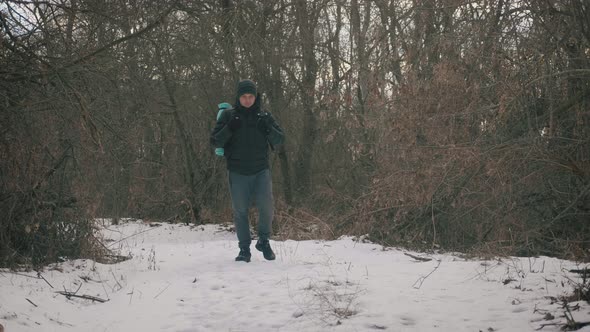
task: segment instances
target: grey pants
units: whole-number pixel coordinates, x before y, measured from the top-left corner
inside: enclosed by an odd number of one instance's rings
[[[259,218],[258,227],[258,236],[260,240],[269,240],[271,233],[272,221],[274,209],[273,205],[272,184],[270,169],[266,169],[254,175],[243,175],[229,171],[229,184],[232,201],[233,217],[240,248],[246,248],[250,246],[251,242],[251,238],[248,217],[249,209],[253,201],[258,209]]]

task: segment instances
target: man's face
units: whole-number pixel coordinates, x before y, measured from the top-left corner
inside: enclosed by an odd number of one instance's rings
[[[239,98],[240,103],[243,107],[248,108],[252,106],[254,104],[255,100],[256,97],[252,94],[247,93],[242,95]]]

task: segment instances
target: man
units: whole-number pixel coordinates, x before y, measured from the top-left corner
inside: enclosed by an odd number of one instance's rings
[[[275,255],[269,243],[273,214],[273,202],[271,176],[269,165],[269,147],[284,143],[284,135],[282,130],[270,113],[262,111],[261,98],[257,91],[256,85],[252,80],[246,79],[239,82],[237,88],[237,98],[233,109],[224,111],[219,118],[211,135],[211,143],[216,148],[224,148],[224,155],[226,159],[227,165],[234,220],[240,251],[235,260],[239,261],[250,262],[251,258],[250,246],[251,240],[248,213],[251,202],[254,201],[259,213],[257,250],[261,251],[265,259],[274,261]]]

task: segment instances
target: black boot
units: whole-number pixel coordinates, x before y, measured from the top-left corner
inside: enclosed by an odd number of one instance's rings
[[[238,255],[235,259],[235,261],[239,261],[250,262],[251,258],[251,253],[249,248],[240,248],[240,251]]]
[[[262,252],[265,259],[268,260],[275,260],[275,255],[272,249],[268,240],[258,240],[255,246],[256,249]]]

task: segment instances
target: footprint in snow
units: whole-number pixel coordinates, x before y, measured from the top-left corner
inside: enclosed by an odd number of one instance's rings
[[[527,311],[527,308],[523,307],[518,307],[513,310],[511,311],[514,313],[519,313]]]
[[[415,320],[413,318],[406,316],[402,316],[400,317],[402,325],[407,326],[412,326],[416,324]]]

